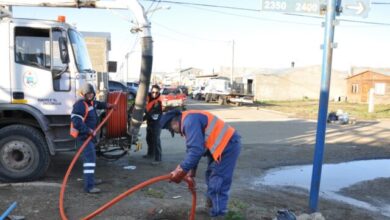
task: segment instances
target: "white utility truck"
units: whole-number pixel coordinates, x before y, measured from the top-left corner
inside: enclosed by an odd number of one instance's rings
[[[142,115],[150,80],[152,57],[152,42],[149,23],[146,18],[143,7],[135,0],[117,2],[113,1],[97,1],[55,0],[51,1],[29,0],[0,0],[0,181],[23,181],[36,179],[45,174],[50,163],[51,157],[61,151],[76,150],[75,141],[69,135],[70,116],[73,104],[80,98],[78,93],[80,86],[86,82],[90,82],[97,88],[96,73],[92,68],[86,46],[82,36],[75,28],[64,22],[63,17],[56,21],[12,18],[12,6],[73,7],[132,9],[138,22],[137,30],[141,33],[143,52],[141,76],[142,82],[138,91],[134,112],[131,123],[125,133],[130,139],[136,136],[142,121]]]
[[[208,80],[203,92],[206,102],[217,101],[221,105],[232,103],[238,106],[242,105],[244,103],[253,104],[253,95],[244,93],[243,91],[244,89],[242,84],[237,84],[231,85],[229,78],[223,77],[212,78]]]

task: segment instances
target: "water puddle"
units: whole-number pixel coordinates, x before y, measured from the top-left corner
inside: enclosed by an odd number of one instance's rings
[[[384,215],[390,216],[390,204],[383,204],[379,207],[359,200],[342,195],[337,193],[341,189],[363,181],[372,180],[378,178],[386,178],[390,177],[390,159],[383,159],[381,160],[366,160],[349,162],[336,164],[324,164],[322,168],[322,172],[320,190],[320,195],[323,197],[342,201],[352,205],[365,208],[373,211],[380,212]],[[274,186],[292,186],[310,190],[312,170],[312,165],[305,165],[303,166],[292,166],[276,168],[268,170],[265,175],[255,182],[256,185],[260,184]]]

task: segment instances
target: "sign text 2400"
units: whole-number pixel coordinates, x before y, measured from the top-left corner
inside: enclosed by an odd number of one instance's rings
[[[301,3],[297,2],[295,5],[295,11],[298,12],[306,12],[311,13],[320,11],[319,10],[319,5],[315,3]]]

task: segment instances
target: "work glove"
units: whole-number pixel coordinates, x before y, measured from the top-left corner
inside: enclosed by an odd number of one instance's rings
[[[171,174],[170,181],[177,183],[179,183],[183,180],[187,173],[182,169],[180,165],[178,165],[175,170],[174,170],[169,174]]]
[[[107,109],[110,109],[117,110],[117,104],[113,104],[107,103]]]
[[[89,129],[88,134],[89,135],[93,137],[97,136],[96,135],[96,131],[92,129]]]

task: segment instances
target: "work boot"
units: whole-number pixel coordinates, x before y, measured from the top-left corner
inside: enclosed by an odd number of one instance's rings
[[[147,155],[149,154],[141,156],[145,159],[151,159],[152,157],[152,155]]]
[[[103,183],[103,180],[101,179],[95,179],[95,182],[94,180],[95,185],[99,185]]]
[[[97,194],[101,192],[102,191],[98,188],[95,187],[91,189],[88,191],[88,193],[93,194]]]

